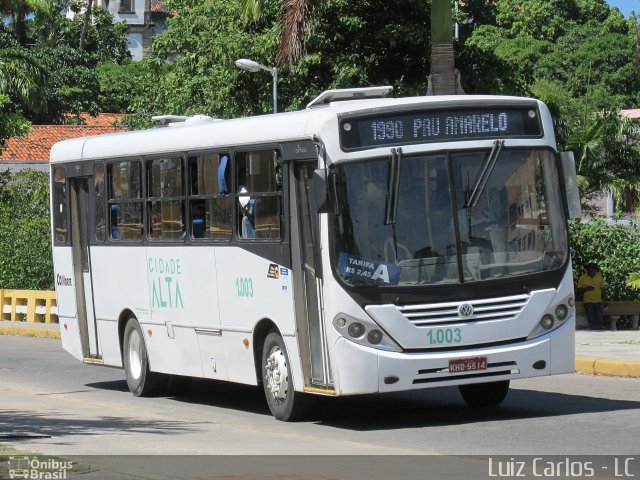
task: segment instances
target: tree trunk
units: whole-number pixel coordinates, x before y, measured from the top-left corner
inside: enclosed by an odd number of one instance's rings
[[[80,50],[84,50],[87,30],[88,26],[91,16],[92,10],[93,0],[88,0],[88,5],[85,14],[83,25],[81,32],[79,47]]]
[[[428,95],[448,95],[465,94],[460,84],[460,74],[455,68],[453,44],[453,26],[451,0],[433,0],[431,15],[431,70],[428,79]]]

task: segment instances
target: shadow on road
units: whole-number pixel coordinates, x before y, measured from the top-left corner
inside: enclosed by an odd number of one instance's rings
[[[469,408],[463,401],[456,387],[445,387],[412,392],[335,398],[327,397],[314,397],[312,413],[303,421],[351,430],[368,431],[435,426],[468,424],[501,420],[520,419],[630,410],[640,410],[640,401],[613,400],[601,397],[512,388],[503,404],[496,408]],[[166,400],[265,415],[270,415],[261,388],[212,380],[192,379],[189,388],[178,394]],[[115,381],[86,384],[87,387],[109,390],[127,391],[126,383]]]
[[[129,390],[127,384],[125,380],[116,380],[110,381],[98,382],[86,384],[86,386],[92,388],[102,390],[115,391],[128,392]]]
[[[79,418],[73,415],[62,412],[39,414],[32,411],[0,410],[0,432],[6,435],[30,434],[28,436],[49,436],[57,438],[79,435],[95,435],[97,431],[101,434],[125,434],[148,433],[171,435],[176,435],[198,430],[197,425],[179,421],[161,420],[148,420],[137,418],[134,422],[131,418],[112,416],[103,416],[91,418]]]
[[[599,413],[628,410],[640,410],[640,401],[626,401],[578,395],[521,389],[512,389],[501,406],[493,408],[469,408],[462,400],[456,387],[449,387],[409,393],[343,398],[338,398],[333,406],[326,399],[321,399],[313,413],[319,424],[352,430],[368,431],[450,425],[460,425],[503,420],[513,420],[592,413]]]

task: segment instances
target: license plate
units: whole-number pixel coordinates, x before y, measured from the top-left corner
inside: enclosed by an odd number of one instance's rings
[[[449,361],[449,372],[454,373],[471,371],[486,370],[487,368],[487,357],[474,357],[476,358],[458,359]]]

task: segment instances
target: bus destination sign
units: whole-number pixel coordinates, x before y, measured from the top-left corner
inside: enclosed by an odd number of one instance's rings
[[[539,137],[543,134],[538,111],[534,106],[499,108],[495,107],[471,109],[423,110],[399,114],[344,118],[340,122],[340,136],[342,149],[346,151],[379,146],[389,146],[432,142],[521,137]]]

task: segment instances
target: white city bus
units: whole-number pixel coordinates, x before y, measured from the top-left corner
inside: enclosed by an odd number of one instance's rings
[[[228,120],[199,116],[162,128],[75,139],[58,143],[51,151],[52,232],[59,317],[63,347],[82,362],[124,368],[130,391],[139,397],[159,390],[179,377],[201,377],[263,386],[270,410],[280,420],[298,416],[311,394],[338,396],[412,390],[457,385],[468,405],[498,405],[505,397],[512,379],[573,372],[575,315],[567,226],[570,206],[566,194],[572,166],[557,153],[551,117],[544,103],[528,98],[481,96],[386,98],[388,87],[326,91],[302,111]]]

